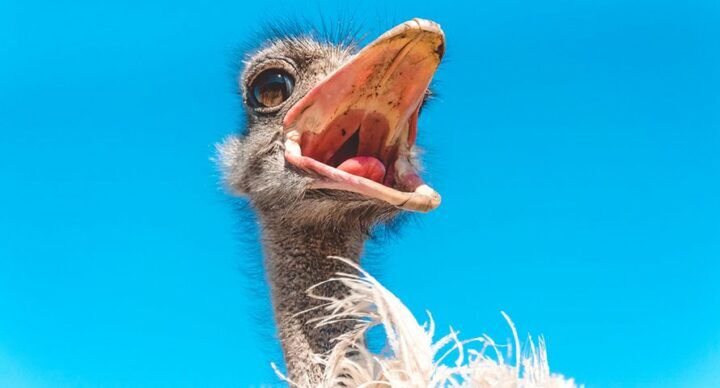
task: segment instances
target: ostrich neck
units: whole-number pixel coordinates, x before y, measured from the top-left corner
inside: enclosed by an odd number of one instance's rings
[[[265,250],[265,263],[269,278],[275,317],[286,363],[289,378],[297,383],[317,383],[323,371],[313,361],[313,354],[321,354],[330,349],[334,338],[352,328],[352,324],[344,323],[317,328],[314,323],[306,322],[321,315],[325,312],[321,309],[306,311],[323,303],[310,297],[305,292],[312,286],[331,278],[339,271],[345,272],[352,271],[347,265],[327,256],[340,256],[358,263],[366,235],[358,226],[335,228],[315,226],[309,227],[299,227],[291,225],[264,222],[263,239]],[[337,282],[329,282],[317,288],[316,293],[325,296],[341,297],[347,290]]]

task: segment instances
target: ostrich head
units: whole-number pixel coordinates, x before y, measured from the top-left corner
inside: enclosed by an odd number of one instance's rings
[[[231,137],[219,148],[227,185],[237,193],[247,196],[261,215],[296,225],[325,225],[336,227],[352,222],[360,222],[364,229],[391,218],[401,209],[424,212],[434,209],[440,202],[440,196],[419,178],[416,139],[418,116],[432,77],[444,53],[444,35],[438,24],[416,18],[390,30],[358,52],[352,45],[331,43],[304,36],[276,37],[249,58],[239,80],[247,119],[247,128],[243,137]]]

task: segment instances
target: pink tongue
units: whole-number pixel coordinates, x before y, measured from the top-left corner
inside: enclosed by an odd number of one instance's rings
[[[380,160],[374,157],[368,156],[358,156],[346,160],[337,167],[338,169],[354,175],[359,176],[378,182],[382,182],[386,172],[386,168]]]

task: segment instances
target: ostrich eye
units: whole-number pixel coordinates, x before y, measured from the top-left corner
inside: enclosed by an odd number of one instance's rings
[[[250,86],[249,101],[253,107],[274,107],[288,99],[293,90],[294,84],[293,78],[285,71],[278,69],[269,69],[260,73],[252,82]]]

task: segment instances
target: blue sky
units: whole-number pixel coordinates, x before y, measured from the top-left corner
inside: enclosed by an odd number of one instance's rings
[[[369,246],[373,270],[417,315],[431,310],[441,331],[451,325],[468,337],[487,333],[501,341],[511,335],[499,312],[507,311],[523,333],[545,334],[552,368],[590,386],[717,386],[720,379],[720,93],[720,7],[717,2],[626,1],[580,2],[484,1],[470,4],[431,1],[333,2],[120,2],[43,2],[4,0],[0,5],[0,363],[0,387],[189,386],[237,387],[276,382],[268,362],[281,360],[269,323],[262,285],[247,270],[259,259],[253,230],[221,189],[212,162],[213,144],[240,127],[240,113],[232,66],[239,48],[266,19],[296,15],[314,20],[354,14],[371,37],[408,18],[425,17],[441,23],[447,35],[447,55],[437,77],[439,97],[420,119],[420,143],[426,147],[427,178],[443,195],[443,205],[431,214],[415,217],[398,236]]]

